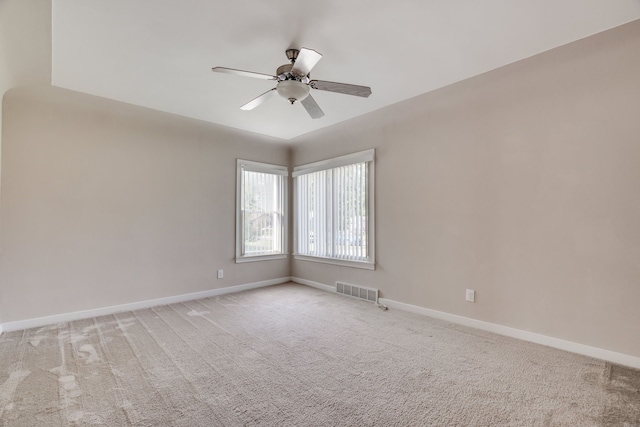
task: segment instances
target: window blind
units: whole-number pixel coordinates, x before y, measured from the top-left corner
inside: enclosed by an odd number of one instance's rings
[[[369,212],[370,206],[369,200],[370,164],[373,160],[373,149],[369,151],[339,158],[334,161],[326,161],[298,168],[294,171],[296,234],[296,255],[325,258],[348,261],[371,262],[369,242],[370,230]]]

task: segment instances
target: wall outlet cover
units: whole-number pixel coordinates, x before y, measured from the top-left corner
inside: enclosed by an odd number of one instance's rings
[[[471,289],[466,289],[466,301],[473,302],[475,302],[475,291]]]

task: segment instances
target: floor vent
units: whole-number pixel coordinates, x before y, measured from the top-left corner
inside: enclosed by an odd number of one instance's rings
[[[378,299],[378,289],[367,288],[359,286],[353,285],[338,281],[336,284],[336,292],[342,294],[375,303],[377,303]]]

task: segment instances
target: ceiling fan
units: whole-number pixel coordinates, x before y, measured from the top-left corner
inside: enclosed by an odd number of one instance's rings
[[[311,117],[315,119],[323,117],[324,113],[310,94],[310,88],[355,96],[368,97],[371,93],[370,87],[310,79],[309,73],[323,56],[313,49],[302,48],[300,49],[289,49],[284,52],[291,63],[283,65],[277,68],[275,76],[265,74],[220,67],[215,67],[211,70],[215,72],[234,74],[241,76],[277,81],[276,87],[273,88],[240,107],[243,110],[252,110],[273,96],[276,92],[292,104],[300,102]]]

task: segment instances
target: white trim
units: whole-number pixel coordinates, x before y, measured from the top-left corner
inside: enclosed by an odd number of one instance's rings
[[[375,246],[376,239],[375,236],[376,232],[375,225],[375,213],[376,209],[375,198],[375,162],[373,158],[369,163],[369,177],[367,185],[368,220],[367,229],[368,261],[372,264],[375,270],[376,251]],[[375,154],[375,150],[372,150]]]
[[[373,162],[375,155],[375,149],[370,149],[363,151],[342,156],[324,160],[300,166],[294,167],[292,177],[296,177],[302,175],[323,170],[365,162]]]
[[[7,332],[33,328],[38,327],[107,315],[123,312],[144,309],[156,306],[178,303],[198,299],[212,297],[230,293],[234,293],[262,287],[270,286],[285,283],[291,281],[289,276],[280,278],[245,284],[232,286],[204,291],[130,303],[119,305],[42,317],[4,323],[0,327]]]
[[[361,260],[348,260],[330,257],[320,257],[307,254],[293,254],[295,259],[371,270],[375,270],[376,255],[375,242],[375,213],[376,209],[375,196],[375,148],[363,151],[300,166],[294,167],[293,178],[293,251],[297,251],[298,247],[299,195],[299,181],[296,177],[319,171],[329,171],[335,168],[365,162],[367,169],[366,195],[367,205],[367,226],[366,230],[367,244],[367,251],[366,258]],[[330,229],[335,228],[335,223],[334,225]]]
[[[375,263],[365,261],[361,261],[345,260],[337,258],[320,257],[316,257],[307,255],[300,255],[294,254],[294,259],[298,260],[329,264],[371,270],[375,270]]]
[[[266,173],[275,174],[287,177],[289,176],[288,167],[284,166],[266,163],[237,159],[237,166],[242,169],[245,169],[249,171]]]
[[[379,303],[389,307],[446,321],[502,335],[551,347],[618,364],[640,369],[640,357],[633,356],[582,344],[514,328],[456,315],[404,303],[384,298],[380,298]]]
[[[446,321],[457,324],[474,328],[558,349],[638,369],[640,369],[640,357],[629,355],[548,336],[501,325],[478,320],[422,307],[404,303],[384,298],[379,298],[378,303],[385,306]],[[296,277],[291,277],[290,281],[322,290],[335,293],[335,288],[331,286]]]
[[[288,196],[289,190],[288,167],[239,159],[237,159],[236,166],[236,221],[235,225],[236,243],[236,250],[235,263],[259,261],[286,258],[288,254],[289,205]],[[244,245],[242,231],[243,225],[241,205],[242,191],[242,170],[272,174],[283,177],[282,184],[281,204],[282,216],[282,253],[272,254],[265,256],[249,256],[243,255],[244,250],[243,245]]]
[[[254,262],[278,259],[284,259],[288,257],[288,254],[284,254],[278,253],[279,254],[267,255],[256,255],[248,256],[237,258],[235,258],[235,262],[238,263]]]
[[[290,281],[303,285],[309,286],[318,289],[325,291],[330,292],[336,293],[336,290],[334,286],[332,286],[304,279],[295,277],[290,277]]]

